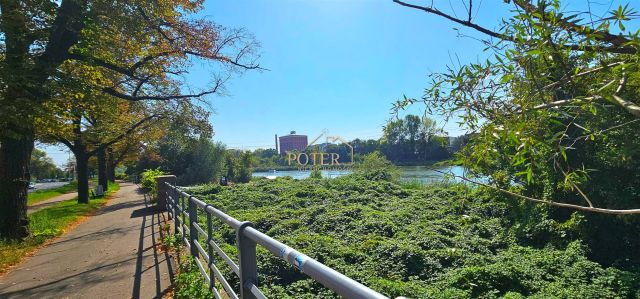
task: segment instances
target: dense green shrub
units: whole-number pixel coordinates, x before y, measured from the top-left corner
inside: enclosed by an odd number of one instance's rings
[[[249,151],[240,154],[238,166],[237,175],[237,182],[246,183],[250,181],[252,176],[253,170],[252,168],[253,164],[253,157]]]
[[[320,179],[322,178],[322,174],[321,170],[317,167],[315,167],[310,173],[310,174],[309,178],[314,179]]]
[[[148,169],[150,170],[145,170],[142,175],[141,181],[140,183],[143,189],[153,197],[157,196],[157,186],[156,179],[157,177],[165,174],[164,172],[159,169]]]
[[[179,275],[177,275],[174,285],[175,291],[173,298],[180,299],[200,299],[213,298],[207,288],[207,285],[192,257],[190,259],[179,264]]]
[[[356,169],[356,173],[361,176],[368,179],[373,180],[387,180],[392,181],[396,180],[399,176],[399,170],[388,160],[381,153],[376,151],[365,156],[362,163],[360,163]]]
[[[360,175],[350,175],[329,180],[295,180],[287,177],[274,180],[258,179],[231,187],[211,185],[194,188],[190,192],[240,220],[250,220],[260,230],[366,285],[391,297],[402,296],[413,298],[489,298],[498,297],[519,298],[523,297],[546,298],[633,298],[638,296],[640,276],[637,271],[603,266],[589,259],[589,249],[574,230],[581,217],[573,217],[562,223],[543,218],[537,223],[522,221],[525,210],[520,202],[462,185],[438,185],[407,188],[387,180],[372,180]],[[262,289],[270,298],[333,298],[337,296],[267,251],[258,249],[258,263]],[[232,229],[216,221],[214,229],[216,241],[227,244],[222,248],[231,256],[235,256],[235,235]],[[235,277],[229,268],[220,266],[226,277]]]

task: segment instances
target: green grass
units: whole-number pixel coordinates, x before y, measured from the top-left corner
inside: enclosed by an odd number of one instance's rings
[[[31,236],[21,241],[6,241],[0,240],[0,273],[5,272],[10,267],[18,263],[28,254],[47,241],[64,233],[70,226],[79,221],[83,217],[89,215],[97,210],[104,205],[107,201],[108,196],[100,198],[92,199],[89,204],[78,204],[76,198],[58,203],[48,208],[46,208],[29,215],[30,222]],[[110,183],[108,194],[109,195],[119,190],[119,185]]]
[[[60,187],[51,189],[34,191],[34,192],[28,194],[28,205],[32,205],[39,202],[64,194],[68,193],[75,192],[77,188],[77,183],[78,182],[74,181]]]

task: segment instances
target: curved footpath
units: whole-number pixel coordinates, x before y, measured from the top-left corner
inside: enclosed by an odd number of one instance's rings
[[[159,223],[162,218],[139,191],[136,185],[125,182],[109,203],[89,219],[36,253],[0,279],[0,298],[160,298],[167,293],[172,281],[174,266],[168,253],[162,252],[156,244],[161,242],[162,234]]]

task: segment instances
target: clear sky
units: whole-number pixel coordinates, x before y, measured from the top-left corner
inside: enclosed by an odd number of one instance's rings
[[[252,1],[208,1],[202,15],[228,27],[243,27],[252,32],[261,44],[261,65],[270,71],[248,73],[231,81],[228,87],[228,96],[211,98],[216,113],[210,118],[216,132],[214,138],[234,148],[274,147],[274,134],[283,135],[292,130],[315,137],[325,128],[333,135],[338,135],[347,138],[380,138],[382,127],[389,118],[392,103],[403,96],[420,97],[427,84],[427,74],[443,70],[456,59],[465,62],[483,57],[481,42],[469,38],[459,37],[452,23],[441,18],[383,0],[315,1],[256,0]],[[488,21],[483,23],[497,24],[499,10],[491,7],[497,1],[485,1],[478,17]],[[459,135],[462,131],[455,124],[444,127],[452,135]],[[414,107],[412,113],[422,113],[423,107]],[[206,78],[208,73],[198,72],[195,77]],[[465,28],[464,33],[475,34],[470,30]],[[505,13],[506,6],[498,4]]]

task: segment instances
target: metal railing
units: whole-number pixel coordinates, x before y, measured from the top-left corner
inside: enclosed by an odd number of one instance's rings
[[[169,187],[166,196],[167,211],[174,221],[174,233],[182,235],[183,240],[210,289],[216,298],[222,298],[220,293],[215,286],[216,279],[230,298],[241,298],[245,299],[266,298],[259,288],[256,254],[256,246],[260,245],[278,257],[284,260],[310,277],[345,298],[388,298],[365,286],[255,229],[251,223],[247,221],[241,222],[208,204],[186,193],[179,188],[169,183],[164,183]],[[239,265],[230,258],[212,238],[212,220],[215,217],[235,230]],[[233,271],[238,276],[240,283],[240,297],[233,289],[226,278],[222,274],[214,262],[214,253],[218,255]],[[198,210],[206,214],[206,228],[201,227],[198,221]],[[201,245],[200,236],[206,236],[205,246]],[[201,261],[200,256],[206,263],[206,268]]]

